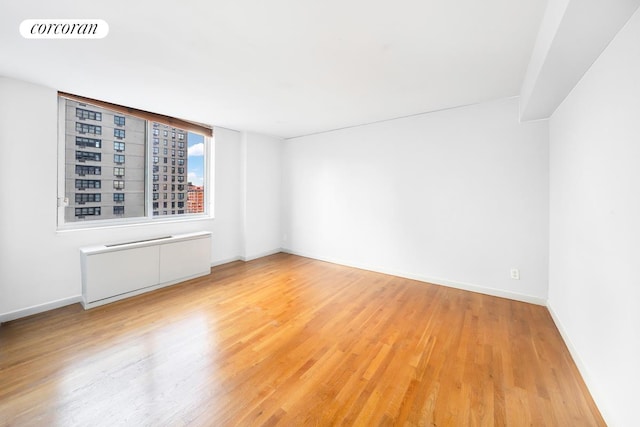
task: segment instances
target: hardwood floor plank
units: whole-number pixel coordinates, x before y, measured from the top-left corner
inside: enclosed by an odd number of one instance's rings
[[[439,426],[605,425],[546,308],[538,306],[394,277],[285,254],[278,254],[249,262],[235,262],[215,267],[211,275],[86,311],[75,305],[5,323],[0,328],[0,426],[170,425],[215,426],[368,425]]]

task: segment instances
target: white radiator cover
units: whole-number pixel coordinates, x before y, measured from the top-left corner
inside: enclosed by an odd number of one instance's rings
[[[211,254],[211,232],[199,232],[113,245],[103,245],[81,248],[82,289],[83,293],[83,307],[87,309],[193,278],[209,274]]]

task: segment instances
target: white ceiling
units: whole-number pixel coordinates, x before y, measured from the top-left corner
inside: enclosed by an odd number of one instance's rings
[[[193,0],[173,1],[139,0],[84,1],[72,0],[2,0],[0,7],[0,76],[14,77],[67,92],[219,126],[286,137],[291,137],[517,95],[520,89],[547,0],[232,0]],[[99,18],[109,22],[110,34],[103,40],[31,40],[22,38],[18,30],[21,21],[36,18]]]

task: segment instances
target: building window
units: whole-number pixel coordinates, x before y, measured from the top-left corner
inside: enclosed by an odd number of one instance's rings
[[[185,183],[187,179],[201,186],[210,174],[208,160],[205,155],[193,156],[188,154],[192,146],[199,145],[196,153],[208,153],[208,147],[211,130],[194,123],[120,106],[106,107],[99,100],[94,104],[87,99],[67,94],[59,94],[59,153],[65,153],[58,158],[59,196],[71,201],[65,206],[59,206],[58,222],[60,227],[73,228],[73,221],[84,222],[76,227],[85,227],[89,221],[107,225],[126,219],[130,222],[156,221],[166,215],[182,215],[206,212],[202,209],[192,208],[188,201]],[[84,208],[97,208],[106,201],[112,205],[105,208],[108,215],[101,215],[100,209],[91,211]],[[163,151],[159,150],[160,138],[163,144]],[[103,129],[102,122],[104,118],[107,128]],[[158,206],[161,199],[166,207]],[[182,193],[176,192],[176,188],[182,188]],[[104,145],[103,134],[107,140]],[[167,200],[171,206],[166,208]]]
[[[101,202],[101,194],[99,193],[76,193],[75,196],[75,200],[76,204],[83,204],[88,203]]]
[[[101,175],[101,168],[102,167],[98,166],[97,166],[75,165],[75,173],[82,176],[87,175]]]
[[[101,180],[76,179],[75,182],[75,189],[81,190],[89,188],[96,189],[100,189],[101,187]]]
[[[102,131],[102,130],[101,126],[84,123],[76,122],[76,132],[83,134],[88,134],[101,135]]]
[[[96,216],[101,214],[101,208],[99,207],[84,207],[82,208],[75,208],[75,216],[77,217],[92,216]]]
[[[103,120],[102,119],[102,114],[99,112],[92,111],[84,109],[78,108],[76,108],[76,117],[82,120],[87,119],[99,121]]]
[[[81,137],[75,136],[76,145],[82,147],[86,147],[101,148],[101,140],[92,138]]]
[[[75,151],[75,156],[76,160],[81,162],[90,161],[97,161],[97,162],[101,161],[101,153],[93,152],[79,151]]]

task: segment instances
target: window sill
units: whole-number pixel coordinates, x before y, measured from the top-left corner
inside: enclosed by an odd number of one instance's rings
[[[142,219],[120,220],[116,221],[108,220],[94,220],[96,221],[68,224],[58,226],[56,233],[62,234],[74,232],[92,231],[96,230],[113,229],[150,226],[165,224],[183,223],[214,220],[214,216],[206,214],[195,214],[187,217],[179,218],[166,218],[150,219],[146,218]]]

